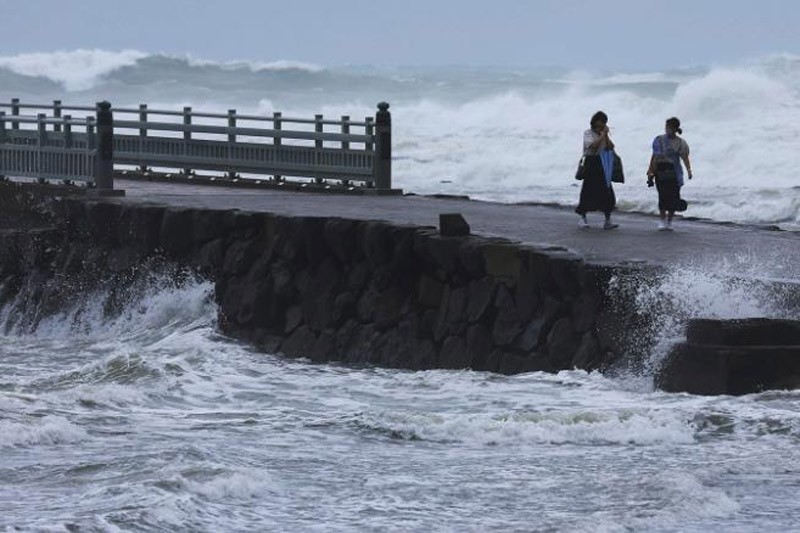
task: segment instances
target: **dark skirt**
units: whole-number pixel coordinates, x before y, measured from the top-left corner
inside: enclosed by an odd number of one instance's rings
[[[674,167],[670,164],[660,163],[657,169],[656,174],[655,182],[659,197],[659,210],[672,212],[681,210],[680,188]]]
[[[575,210],[575,212],[582,216],[591,211],[599,211],[607,214],[612,212],[615,208],[616,202],[615,194],[613,188],[610,184],[606,184],[605,176],[600,156],[586,156],[584,162],[584,177],[581,190],[579,204]]]

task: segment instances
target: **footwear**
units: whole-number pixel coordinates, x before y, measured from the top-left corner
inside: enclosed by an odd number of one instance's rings
[[[604,224],[603,229],[608,230],[610,230],[618,228],[620,226],[617,224],[613,223],[609,220],[607,220]]]
[[[662,220],[662,221],[659,222],[658,227],[657,226],[658,231],[668,231],[669,229],[666,222]]]
[[[585,229],[589,228],[589,225],[587,220],[585,216],[579,218],[578,226],[581,228]]]
[[[666,224],[666,230],[669,231],[673,231],[672,220],[668,220]]]

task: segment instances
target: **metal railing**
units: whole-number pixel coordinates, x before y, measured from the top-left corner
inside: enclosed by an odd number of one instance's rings
[[[198,170],[223,172],[227,178],[235,178],[242,174],[267,175],[280,182],[285,176],[314,178],[319,183],[331,179],[347,184],[354,181],[379,189],[391,189],[391,120],[388,104],[381,102],[375,116],[356,121],[347,116],[336,119],[326,119],[320,114],[311,119],[283,117],[278,111],[269,116],[237,114],[233,108],[224,114],[193,111],[189,106],[179,110],[152,110],[145,103],[136,108],[113,108],[113,164],[133,166],[143,173],[155,168],[175,169],[184,174],[191,174]],[[45,127],[52,124],[52,130],[45,136],[57,144],[71,124],[65,122],[65,111],[79,112],[95,110],[86,106],[66,106],[57,100],[52,105],[24,104],[14,98],[9,104],[0,103],[0,109],[7,108],[11,111],[4,119],[15,136],[32,134],[21,134],[20,124],[26,124],[22,110],[51,111],[52,117],[36,117]],[[83,133],[70,133],[73,146],[88,144],[90,136],[88,126]]]
[[[47,118],[43,113],[36,116],[26,116],[18,115],[9,118],[0,110],[0,176],[32,177],[42,182],[51,179],[63,180],[64,182],[83,181],[89,186],[94,186],[97,181],[97,145],[96,118],[75,119],[68,115],[58,118]],[[36,129],[20,128],[20,125],[30,125]]]

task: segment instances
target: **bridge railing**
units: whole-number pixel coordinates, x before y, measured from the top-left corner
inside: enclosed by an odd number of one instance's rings
[[[97,117],[74,118],[69,115],[58,117],[47,117],[44,113],[33,116],[18,114],[8,116],[5,111],[0,111],[0,176],[32,177],[42,182],[53,179],[62,180],[66,182],[81,181],[92,187],[100,183],[107,185],[107,177],[98,175],[98,144]]]
[[[318,115],[311,119],[285,117],[277,111],[270,116],[239,114],[233,108],[225,113],[198,112],[189,107],[178,110],[150,109],[145,103],[136,108],[113,108],[113,162],[117,165],[133,166],[143,173],[154,168],[174,169],[188,175],[197,170],[222,172],[232,179],[242,174],[268,175],[279,181],[288,176],[313,178],[318,182],[338,180],[344,183],[359,182],[368,187],[391,190],[391,117],[386,103],[381,103],[375,116],[353,121],[348,115],[334,120]],[[95,109],[87,106],[66,106],[57,100],[51,105],[25,104],[14,98],[9,105],[0,103],[0,108],[10,108],[11,112],[6,118],[13,132],[19,130],[23,110],[50,111],[53,117],[45,118],[44,125],[52,124],[53,139],[59,138],[66,126],[62,122],[65,112],[81,112]],[[89,133],[72,134],[72,143],[89,142],[81,136]]]

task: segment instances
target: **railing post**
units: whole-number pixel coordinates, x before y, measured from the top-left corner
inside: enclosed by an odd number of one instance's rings
[[[365,120],[366,125],[365,128],[365,134],[368,138],[374,136],[374,117],[366,117]],[[368,140],[365,144],[365,151],[370,152],[374,151],[374,145],[372,141]]]
[[[228,156],[229,162],[233,157],[233,152],[236,142],[236,133],[232,131],[228,131]],[[236,109],[228,109],[228,128],[235,129],[237,124],[236,115]],[[235,169],[231,166],[228,172],[228,178],[233,179],[237,177]]]
[[[147,108],[148,108],[147,104],[139,104],[139,120],[142,124],[139,129],[139,153],[141,158],[141,154],[145,153],[145,145],[148,133],[147,125],[148,115]],[[144,164],[139,164],[139,172],[143,174],[149,171],[148,167]]]
[[[64,147],[69,149],[73,147],[73,141],[72,130],[70,122],[71,118],[72,119],[71,115],[64,115]]]
[[[350,142],[346,140],[342,140],[341,144],[342,156],[342,166],[349,166],[349,161],[348,154],[343,153],[350,150]],[[344,114],[341,118],[341,133],[344,135],[350,135],[350,116]],[[350,186],[350,180],[346,178],[340,179],[342,186]]]
[[[111,109],[111,105],[108,101],[98,102],[96,108],[96,117],[98,141],[97,148],[95,174],[95,184],[99,190],[113,190],[113,117]]]
[[[37,141],[37,172],[42,174],[43,168],[43,158],[42,149],[46,146],[47,140],[46,124],[45,122],[46,114],[39,113],[37,117],[38,140]],[[37,178],[38,183],[42,184],[46,183],[46,180],[42,175]]]
[[[378,189],[391,189],[391,115],[389,111],[389,105],[386,101],[378,104],[378,111],[375,117],[375,126],[376,152],[374,160],[373,173],[375,184]]]
[[[342,124],[341,125],[341,132],[344,136],[350,134],[350,116],[345,115],[341,117]],[[341,143],[341,150],[350,150],[350,145],[349,141],[343,140]]]
[[[279,147],[282,145],[282,139],[280,135],[280,131],[282,130],[282,112],[273,112],[273,128],[277,133],[273,140],[273,144],[275,148],[275,160],[277,164],[278,160]],[[283,179],[281,175],[275,175],[274,179],[279,182]]]
[[[53,100],[53,118],[61,118],[62,114],[62,100]],[[61,124],[56,122],[54,124],[53,131],[57,132],[61,131]]]
[[[12,98],[11,103],[11,116],[19,116],[20,112],[19,98]],[[20,126],[18,121],[12,121],[11,128],[14,130],[18,130]]]
[[[86,117],[87,148],[91,151],[97,147],[97,142],[95,128],[95,117]]]
[[[185,127],[183,133],[184,144],[183,147],[183,153],[184,157],[188,157],[188,149],[189,141],[191,141],[191,132],[190,128],[192,123],[192,108],[187,106],[183,108],[183,123]],[[192,175],[192,169],[188,168],[184,168],[183,173],[187,175]]]
[[[4,111],[0,111],[0,146],[6,142],[7,134],[5,123],[5,117],[6,113]],[[5,175],[2,174],[3,166],[4,165],[0,164],[0,181],[5,181],[6,179]],[[0,157],[0,162],[1,164],[4,158]]]
[[[323,115],[319,114],[315,114],[315,133],[321,135],[323,132]],[[323,141],[320,137],[315,140],[315,149],[319,150],[323,148]],[[321,155],[318,151],[314,155],[314,164],[317,165],[320,163]],[[324,182],[323,178],[318,177],[314,179],[317,184],[321,184]]]

